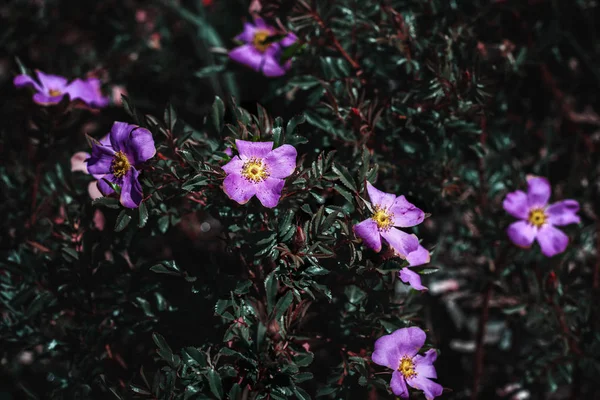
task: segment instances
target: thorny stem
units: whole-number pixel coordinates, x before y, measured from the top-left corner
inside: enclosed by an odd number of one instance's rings
[[[319,25],[325,32],[331,41],[333,45],[336,49],[341,55],[352,67],[356,72],[356,76],[359,77],[361,76],[363,72],[361,67],[359,63],[349,55],[347,51],[343,47],[331,29],[325,23],[317,11],[311,7],[303,1],[299,2],[307,9],[311,16]]]

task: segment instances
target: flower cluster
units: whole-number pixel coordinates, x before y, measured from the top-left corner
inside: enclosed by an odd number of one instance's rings
[[[32,87],[35,91],[33,98],[34,102],[40,105],[52,105],[57,104],[62,101],[65,96],[69,96],[71,101],[79,100],[91,107],[96,107],[101,108],[107,106],[109,102],[108,98],[103,96],[101,90],[101,83],[99,79],[93,78],[88,78],[83,80],[78,78],[69,83],[67,79],[63,77],[54,75],[46,74],[36,69],[36,74],[37,80],[28,75],[19,75],[14,78],[14,85],[19,88],[24,87]]]
[[[284,49],[292,45],[297,41],[297,37],[292,33],[287,34],[282,38],[277,38],[277,30],[267,24],[261,19],[255,19],[254,24],[245,22],[243,32],[234,38],[244,44],[230,51],[229,56],[232,60],[248,66],[258,72],[262,72],[265,76],[272,77],[276,77],[284,75],[291,66],[291,60],[282,60],[282,54]]]

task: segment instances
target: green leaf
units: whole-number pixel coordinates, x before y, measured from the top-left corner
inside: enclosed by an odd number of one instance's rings
[[[138,211],[139,213],[139,219],[138,226],[139,228],[143,228],[146,224],[148,220],[149,216],[145,201],[140,204]]]
[[[357,188],[355,184],[354,180],[347,169],[343,166],[334,164],[332,167],[332,169],[336,175],[338,175],[339,178],[342,183],[349,189],[354,192],[357,192]]]
[[[223,102],[220,97],[216,96],[212,106],[211,117],[211,121],[214,128],[217,133],[219,133],[223,130],[224,122],[225,106]]]
[[[293,302],[293,292],[289,291],[281,298],[280,298],[275,307],[274,312],[274,319],[277,320],[280,318]]]
[[[270,314],[272,312],[275,299],[278,289],[278,283],[276,277],[275,279],[275,274],[276,270],[274,270],[266,277],[265,282],[265,287],[267,299],[267,310]]]
[[[130,222],[132,218],[131,216],[127,214],[127,210],[122,210],[118,216],[116,222],[114,230],[116,232],[120,232],[124,230],[128,225]]]
[[[223,389],[220,375],[213,369],[211,368],[207,370],[207,376],[210,389],[213,394],[219,399],[223,399]]]
[[[101,206],[112,209],[119,209],[121,206],[119,200],[115,198],[111,197],[100,197],[94,200],[93,199],[92,205],[95,206]]]
[[[297,115],[288,121],[286,128],[286,132],[285,132],[287,137],[291,137],[295,132],[296,129],[298,125],[305,123],[306,119],[307,118],[303,115]]]
[[[194,76],[200,78],[205,78],[223,71],[226,69],[225,65],[209,65],[199,70],[194,73]]]

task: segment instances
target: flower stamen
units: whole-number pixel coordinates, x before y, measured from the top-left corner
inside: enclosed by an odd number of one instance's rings
[[[538,228],[545,224],[547,217],[543,209],[539,208],[533,208],[535,209],[531,209],[529,213],[528,220],[531,224]]]
[[[264,163],[262,159],[256,158],[252,158],[242,165],[242,176],[247,180],[257,183],[262,181],[266,179],[270,175],[267,167]]]
[[[126,175],[126,173],[131,169],[131,165],[126,155],[121,150],[115,153],[113,160],[111,164],[111,171],[116,178],[120,178]]]
[[[410,357],[405,355],[401,359],[399,363],[398,370],[403,375],[405,379],[409,379],[413,378],[417,376],[417,374],[415,370],[415,365],[413,359]]]
[[[270,31],[266,30],[260,30],[260,29],[256,31],[252,40],[252,45],[259,51],[264,53],[267,49],[267,48],[271,46],[272,43],[265,43],[265,42],[271,35]]]
[[[394,218],[393,220],[394,214],[384,209],[380,208],[379,206],[375,206],[374,210],[375,210],[374,214],[372,215],[372,219],[376,222],[379,229],[385,231],[389,230],[393,226]]]
[[[53,97],[61,95],[63,93],[59,90],[57,89],[50,89],[49,91],[49,95]]]

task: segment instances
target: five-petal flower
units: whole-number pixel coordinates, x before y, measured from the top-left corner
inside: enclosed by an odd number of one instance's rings
[[[293,146],[285,144],[273,150],[273,142],[253,142],[241,140],[236,140],[236,145],[239,155],[233,157],[222,169],[228,174],[224,181],[224,192],[233,200],[241,204],[246,204],[255,194],[264,207],[272,208],[276,206],[280,198],[286,178],[292,174],[296,166],[297,151]]]
[[[135,208],[139,206],[142,200],[142,189],[138,179],[139,173],[137,167],[155,155],[156,151],[152,134],[147,129],[122,122],[115,122],[107,138],[93,145],[91,157],[87,161],[87,170],[98,180],[97,185],[101,193],[106,196],[114,192],[113,188],[106,181],[120,187],[120,200],[122,205],[129,208]]]
[[[260,19],[255,19],[254,24],[245,22],[243,32],[234,39],[246,43],[234,49],[229,52],[229,57],[235,61],[246,65],[258,72],[262,72],[265,76],[272,77],[276,77],[284,75],[291,66],[291,60],[282,61],[281,56],[284,48],[289,47],[297,41],[297,37],[291,32],[282,39],[278,41],[272,41],[273,36],[277,34],[277,30],[266,24],[264,20]]]
[[[555,227],[580,222],[580,217],[576,214],[579,209],[579,203],[574,200],[563,200],[548,206],[551,193],[551,187],[547,179],[540,177],[528,177],[528,193],[519,190],[507,194],[503,203],[504,208],[509,214],[521,220],[511,224],[507,229],[507,233],[511,241],[518,247],[529,248],[536,239],[544,255],[550,257],[565,251],[569,241],[568,236]]]
[[[19,75],[15,77],[14,82],[15,86],[20,88],[28,86],[33,88],[37,92],[33,95],[33,99],[37,104],[44,105],[51,105],[58,104],[67,94],[71,101],[80,100],[89,106],[94,107],[105,107],[109,102],[108,98],[102,95],[100,87],[100,80],[95,78],[81,79],[76,79],[69,84],[66,78],[56,75],[46,74],[36,69],[37,81],[28,75]]]
[[[385,193],[375,188],[371,183],[367,182],[367,190],[372,206],[372,217],[354,225],[354,231],[364,242],[367,246],[377,252],[381,251],[382,245],[381,238],[385,239],[398,255],[409,262],[410,266],[424,265],[430,261],[430,254],[424,247],[420,245],[417,237],[395,228],[398,227],[410,227],[420,224],[424,219],[424,212],[406,200],[403,195],[397,197],[393,194]],[[400,277],[404,283],[408,282],[414,289],[419,290],[426,289],[421,284],[420,275],[408,268],[404,268],[400,273]]]
[[[441,395],[444,387],[430,379],[437,379],[437,374],[433,364],[437,358],[437,352],[433,349],[428,350],[424,355],[418,355],[418,352],[425,343],[426,335],[424,331],[416,326],[397,330],[391,334],[383,336],[375,342],[372,358],[373,362],[379,365],[385,366],[393,370],[390,386],[394,394],[403,398],[409,398],[408,385],[423,392],[428,400]]]

